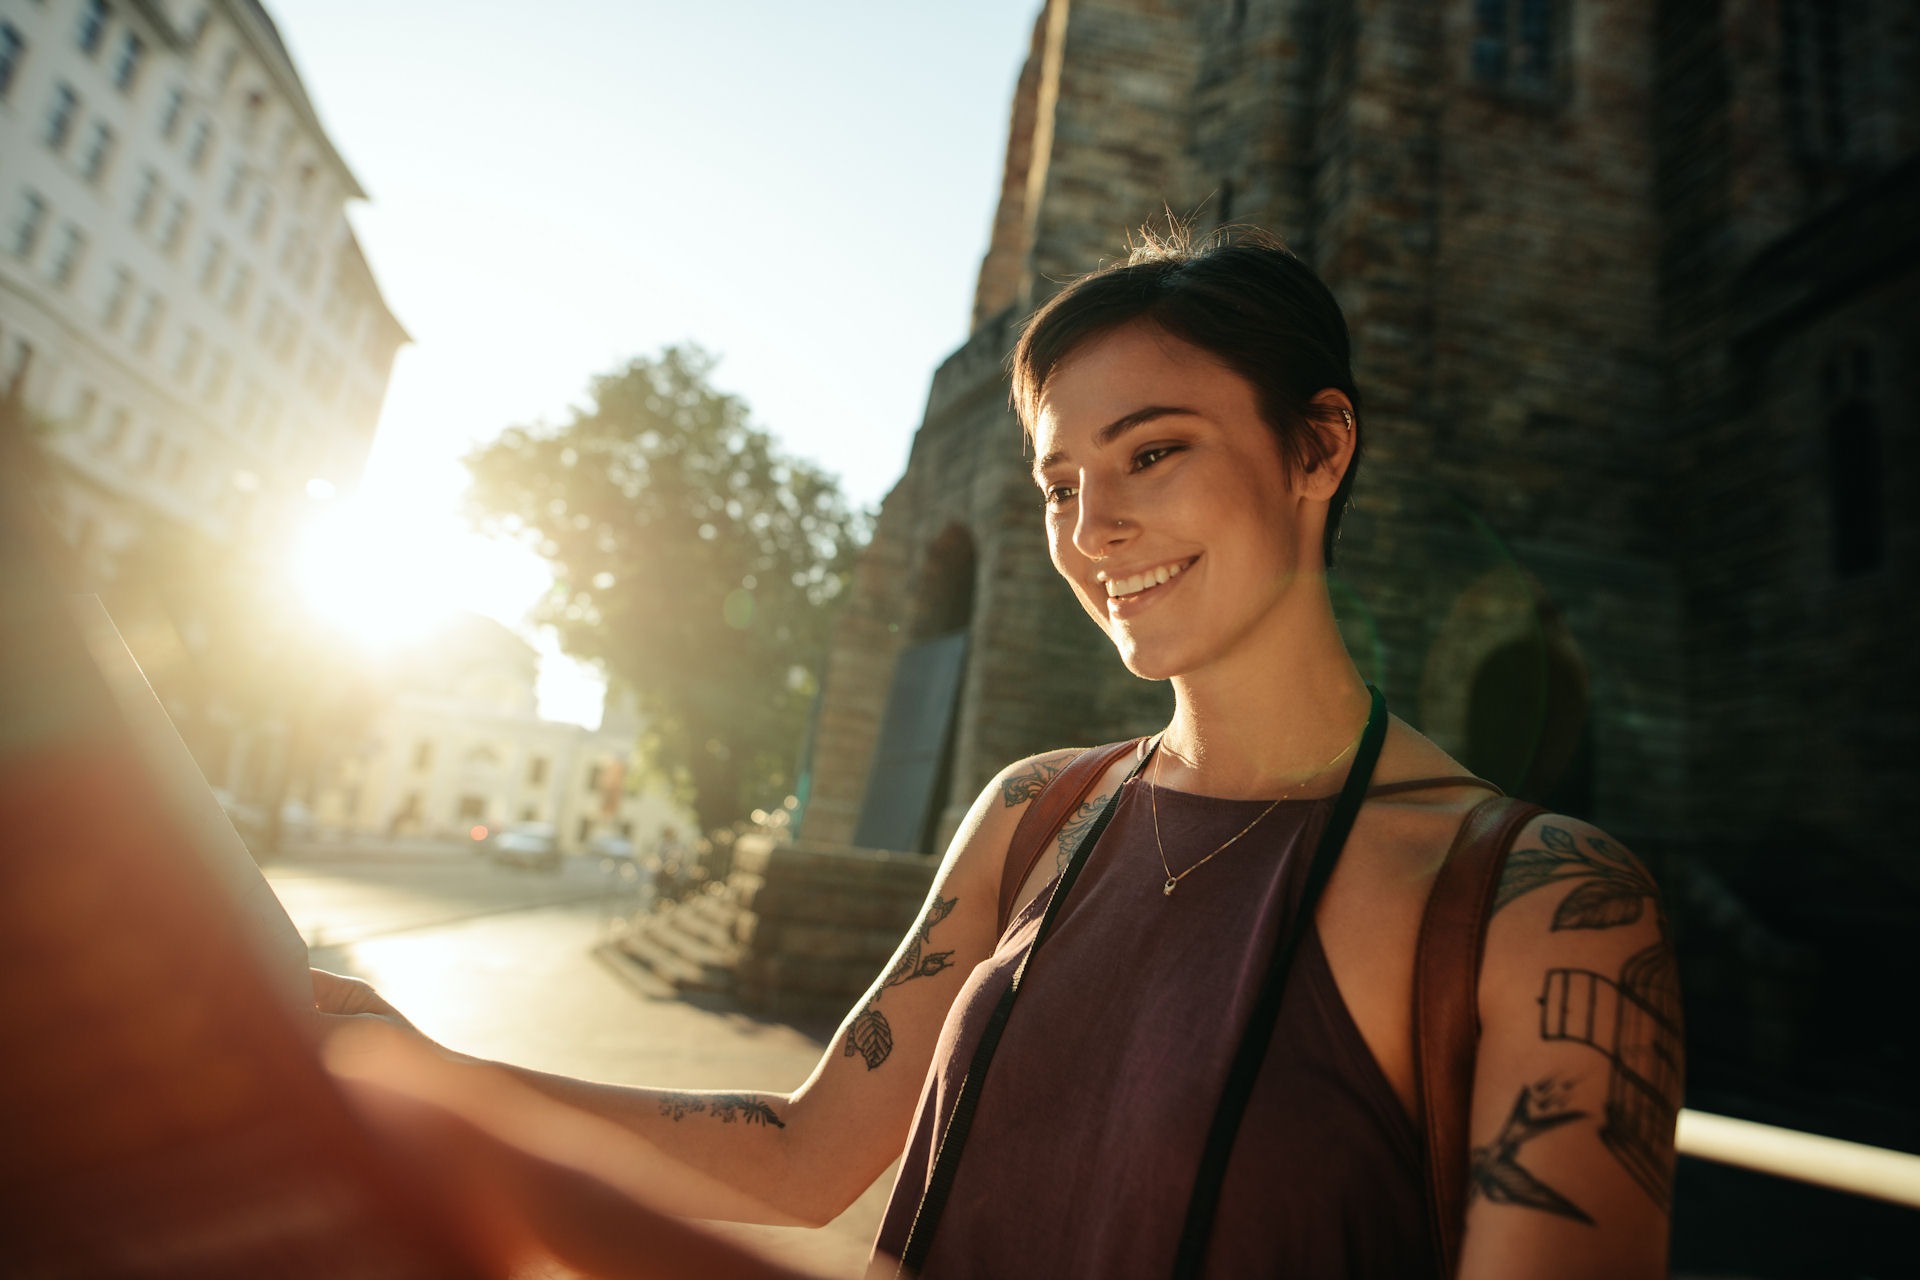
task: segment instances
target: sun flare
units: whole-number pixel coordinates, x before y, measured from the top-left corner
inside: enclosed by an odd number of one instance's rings
[[[294,549],[292,570],[304,601],[321,619],[370,648],[387,652],[423,637],[453,612],[454,604],[443,588],[448,571],[441,542],[445,539],[429,520],[396,511],[375,509],[349,502],[319,515],[305,528]]]

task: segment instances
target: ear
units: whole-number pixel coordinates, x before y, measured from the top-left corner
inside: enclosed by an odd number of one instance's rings
[[[1352,461],[1357,443],[1357,417],[1346,394],[1334,388],[1326,388],[1313,395],[1307,406],[1307,425],[1319,435],[1322,443],[1322,457],[1301,477],[1300,488],[1303,496],[1319,501],[1331,501]]]

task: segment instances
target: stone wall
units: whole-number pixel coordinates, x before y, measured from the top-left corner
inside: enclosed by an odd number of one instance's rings
[[[1790,0],[1555,4],[1550,47],[1489,52],[1477,6],[1405,0],[1050,0],[1041,10],[1012,108],[1001,202],[975,303],[975,333],[936,373],[911,458],[865,557],[829,675],[800,863],[850,915],[866,883],[902,928],[932,871],[930,859],[848,853],[894,657],[912,635],[957,537],[972,551],[971,641],[941,835],[1000,766],[1034,751],[1151,730],[1168,709],[1167,689],[1130,678],[1046,562],[1042,516],[1006,399],[1004,361],[1023,315],[1062,281],[1124,251],[1128,232],[1165,211],[1269,226],[1317,266],[1344,304],[1354,342],[1366,453],[1331,584],[1349,648],[1401,714],[1471,762],[1471,689],[1517,645],[1572,689],[1577,736],[1558,743],[1572,806],[1666,869],[1688,951],[1708,1079],[1757,1069],[1820,1075],[1814,1060],[1873,1020],[1848,997],[1803,1028],[1793,993],[1843,970],[1920,976],[1885,940],[1920,906],[1920,873],[1886,850],[1915,750],[1914,533],[1920,246],[1920,19],[1910,4],[1857,3],[1840,25],[1804,26],[1818,6]],[[898,940],[877,922],[841,975],[850,1001]],[[772,992],[778,950],[804,935],[761,933],[754,946]],[[1878,494],[1878,558],[1842,568],[1866,528]]]

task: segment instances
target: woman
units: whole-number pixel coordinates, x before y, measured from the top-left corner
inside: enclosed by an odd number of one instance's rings
[[[1467,816],[1493,790],[1384,709],[1342,646],[1324,579],[1359,456],[1361,419],[1339,307],[1310,270],[1277,243],[1252,236],[1198,250],[1156,244],[1065,289],[1032,319],[1014,355],[1014,401],[1032,443],[1052,562],[1136,676],[1172,682],[1176,711],[1163,732],[1110,760],[1058,829],[1018,837],[1046,848],[1029,872],[1015,829],[1074,751],[1013,763],[981,792],[951,843],[921,917],[808,1081],[792,1094],[693,1094],[603,1086],[515,1071],[549,1095],[615,1121],[705,1179],[670,1209],[697,1215],[822,1224],[845,1208],[908,1144],[877,1247],[877,1273],[902,1254],[927,1276],[1156,1275],[1419,1276],[1447,1269],[1427,1219],[1413,1027],[1416,940],[1435,875]],[[1539,814],[1520,829],[1491,910],[1479,980],[1461,1276],[1631,1276],[1663,1274],[1680,1050],[1673,997],[1671,956],[1651,882],[1630,855],[1578,819]],[[321,1004],[334,1011],[384,1010],[363,986],[325,984]],[[1276,963],[1272,1030],[1242,1037]],[[1315,856],[1333,869],[1316,899],[1309,886]],[[1242,1105],[1224,1120],[1220,1098],[1237,1087]]]

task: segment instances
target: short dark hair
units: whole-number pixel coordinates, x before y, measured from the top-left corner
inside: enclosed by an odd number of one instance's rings
[[[1256,229],[1223,229],[1196,247],[1177,226],[1169,237],[1149,234],[1127,259],[1078,278],[1039,309],[1027,323],[1011,357],[1012,403],[1028,436],[1032,434],[1046,384],[1061,363],[1085,343],[1133,322],[1144,322],[1215,357],[1252,386],[1261,415],[1276,438],[1284,464],[1303,473],[1323,463],[1328,451],[1321,424],[1337,430],[1341,420],[1311,402],[1314,395],[1327,387],[1342,391],[1353,404],[1355,449],[1329,507],[1322,553],[1331,567],[1340,520],[1349,501],[1361,454],[1360,397],[1352,375],[1349,337],[1344,317],[1333,295],[1315,273],[1277,237]]]

